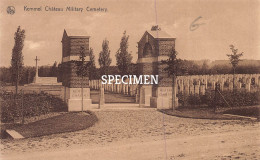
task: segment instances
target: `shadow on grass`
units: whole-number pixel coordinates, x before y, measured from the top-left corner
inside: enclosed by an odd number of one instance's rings
[[[82,130],[90,127],[94,125],[98,120],[98,119],[94,113],[89,111],[85,111],[87,112],[71,112],[53,117],[41,120],[27,124],[21,125],[13,125],[8,127],[8,125],[6,128],[15,130],[25,137],[25,138],[34,137],[44,136],[54,134],[69,132],[72,132]]]
[[[248,120],[248,118],[240,117],[236,117],[227,115],[223,115],[227,113],[225,112],[219,112],[215,113],[214,110],[215,109],[207,108],[197,108],[193,109],[189,108],[178,108],[180,109],[171,110],[173,109],[159,110],[159,111],[165,114],[173,116],[185,118],[202,119],[222,120]],[[231,110],[229,112],[231,115]],[[239,115],[238,113],[237,115]],[[233,114],[233,111],[232,112]]]

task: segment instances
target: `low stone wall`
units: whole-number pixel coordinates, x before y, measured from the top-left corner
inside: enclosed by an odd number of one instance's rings
[[[64,87],[61,85],[34,85],[30,84],[32,85],[27,85],[20,87],[24,92],[25,93],[38,93],[42,92],[53,95],[62,99],[63,101],[64,99]],[[14,91],[14,86],[13,88],[13,93]]]
[[[35,84],[48,85],[55,85],[59,82],[57,82],[57,77],[36,77],[34,81]]]

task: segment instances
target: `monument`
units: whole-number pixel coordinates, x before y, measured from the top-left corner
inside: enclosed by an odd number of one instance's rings
[[[164,63],[162,66],[161,61],[164,60],[168,60],[171,50],[175,48],[175,39],[165,32],[161,30],[158,26],[153,26],[150,31],[146,31],[138,43],[138,69],[139,75],[159,75],[159,83],[151,85],[139,85],[138,93],[140,98],[139,101],[140,107],[149,107],[147,106],[154,107],[160,109],[167,109],[172,108],[172,78],[168,76],[168,72],[163,69],[167,66]]]
[[[81,60],[80,59],[80,52],[82,47],[84,48],[85,52],[85,61],[89,61],[89,36],[83,32],[78,30],[69,30],[65,29],[63,34],[62,43],[62,71],[63,69],[62,78],[62,85],[65,87],[64,96],[65,101],[68,105],[68,111],[81,111],[83,106],[83,110],[85,110],[91,106],[90,92],[89,83],[89,77],[85,76],[83,77],[83,81],[81,76],[77,75],[77,70],[76,63]],[[83,87],[83,94],[81,88],[81,87]]]
[[[57,77],[39,77],[38,70],[38,61],[40,61],[40,59],[38,59],[37,55],[35,59],[36,63],[36,67],[34,68],[36,68],[35,72],[35,76],[32,84],[29,85],[61,85],[61,84],[57,82]]]
[[[38,62],[40,59],[36,56],[35,60],[36,64],[35,69],[35,76],[33,82],[34,83],[26,84],[24,86],[24,93],[35,93],[33,92],[40,93],[42,92],[47,93],[53,95],[60,98],[64,100],[64,94],[63,87],[61,83],[57,82],[57,77],[39,77],[38,72]]]

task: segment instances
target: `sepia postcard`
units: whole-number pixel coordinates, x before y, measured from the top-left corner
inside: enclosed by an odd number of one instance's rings
[[[260,160],[260,27],[260,0],[255,0],[0,0],[0,7],[0,130],[0,160],[174,160],[228,160],[239,159]]]

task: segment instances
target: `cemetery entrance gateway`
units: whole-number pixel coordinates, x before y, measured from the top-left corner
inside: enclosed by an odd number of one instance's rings
[[[138,60],[137,62],[139,75],[159,75],[159,84],[142,85],[120,84],[119,85],[113,84],[104,84],[104,90],[113,93],[119,93],[136,97],[136,103],[139,103],[139,107],[153,107],[161,109],[164,108],[171,108],[172,96],[171,92],[172,88],[172,80],[168,76],[167,72],[163,70],[166,66],[160,64],[162,60],[168,59],[170,52],[175,46],[175,39],[170,36],[165,32],[153,27],[151,31],[146,31],[138,43]],[[74,62],[79,60],[80,50],[81,45],[86,49],[86,60],[89,61],[89,37],[80,32],[64,30],[62,41],[62,66],[63,68],[62,83],[65,88],[65,92],[64,94],[65,100],[68,105],[69,111],[81,111],[81,77],[77,76]],[[90,88],[98,89],[102,86],[100,80],[93,80],[89,81],[88,77],[84,77],[83,83],[84,91],[83,89],[84,109],[91,108],[92,101],[90,98]]]
[[[136,103],[138,103],[140,107],[152,107],[160,109],[168,109],[172,107],[172,79],[168,76],[168,72],[164,71],[165,65],[161,65],[161,60],[167,60],[171,51],[175,46],[175,38],[173,38],[165,32],[160,30],[157,28],[145,32],[141,39],[138,43],[138,59],[137,63],[138,69],[138,75],[159,75],[159,84],[151,84],[147,85],[143,84],[115,84],[114,82],[111,84],[104,84],[103,86],[105,91],[107,91],[110,93],[120,93],[125,95],[136,96]],[[101,80],[91,80],[90,83],[90,87],[94,89],[99,89],[101,86]]]
[[[103,85],[105,92],[112,97],[120,94],[125,96],[136,97],[135,100],[130,103],[137,103],[141,107],[152,107],[160,109],[168,109],[172,108],[172,79],[164,69],[167,66],[161,64],[161,60],[167,60],[171,51],[175,46],[175,38],[173,38],[163,31],[158,29],[158,27],[150,31],[146,31],[138,43],[138,58],[137,63],[139,75],[159,75],[159,83],[151,85],[118,84],[113,83]],[[69,111],[81,111],[81,77],[76,76],[75,61],[79,60],[80,47],[83,46],[86,50],[86,60],[89,61],[89,36],[86,36],[80,32],[68,32],[65,29],[62,40],[62,65],[63,69],[62,82],[65,91],[64,96],[65,101],[68,105]],[[215,87],[216,82],[220,82],[220,90],[232,90],[232,75],[195,75],[193,76],[178,76],[176,82],[177,84],[175,88],[177,93],[182,93],[187,95],[194,94],[205,94],[205,89]],[[259,74],[247,75],[237,75],[235,78],[235,88],[244,88],[250,92],[256,90],[259,86]],[[88,77],[84,77],[83,85],[84,89],[83,93],[84,103],[84,110],[93,108],[93,104],[90,95],[90,88],[98,90],[101,86],[101,80],[89,80]],[[112,103],[118,102],[119,103],[124,103],[124,101],[109,101]],[[175,95],[175,102],[178,103],[178,100]],[[106,96],[109,100],[113,100],[107,96]]]

